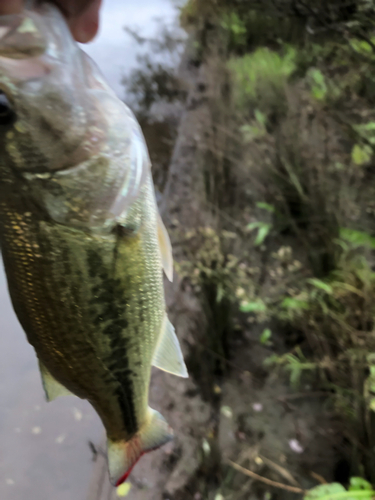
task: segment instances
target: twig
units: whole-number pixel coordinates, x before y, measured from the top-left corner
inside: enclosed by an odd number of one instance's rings
[[[252,478],[262,482],[266,484],[277,488],[282,489],[295,493],[300,493],[304,494],[305,490],[295,487],[286,485],[269,479],[261,476],[251,471],[228,459],[226,459],[226,463],[228,463],[232,467],[238,471]]]
[[[266,465],[271,468],[277,472],[285,479],[294,486],[299,487],[299,484],[291,474],[288,470],[276,463],[266,457],[262,455],[258,455]]]
[[[328,483],[324,478],[324,477],[319,474],[312,471],[310,471],[310,476],[319,482],[319,483],[324,484],[328,484]]]

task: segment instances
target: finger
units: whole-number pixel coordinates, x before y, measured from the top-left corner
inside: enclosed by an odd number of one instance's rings
[[[0,0],[0,15],[17,14],[21,12],[23,7],[23,0]]]
[[[67,18],[72,18],[78,16],[90,7],[94,0],[50,0],[51,3],[55,3],[57,5]]]
[[[102,0],[93,0],[85,9],[78,14],[71,17],[68,20],[70,28],[74,37],[77,41],[82,43],[86,43],[90,41],[94,38],[98,31],[99,25],[99,12]]]

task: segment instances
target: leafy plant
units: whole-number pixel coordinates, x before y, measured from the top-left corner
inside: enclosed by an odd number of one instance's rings
[[[264,329],[260,337],[260,343],[263,345],[269,345],[272,343],[270,342],[272,335],[272,331],[269,329]]]
[[[347,425],[345,435],[353,445],[355,460],[352,467],[371,475],[375,469],[375,436],[373,429],[375,402],[375,365],[372,356],[375,351],[375,282],[374,263],[375,237],[360,228],[373,226],[375,211],[367,211],[368,201],[373,199],[373,151],[375,146],[374,83],[374,2],[361,0],[348,9],[347,2],[269,2],[290,15],[288,35],[273,36],[283,21],[262,7],[251,12],[247,3],[240,0],[190,0],[188,7],[196,12],[209,2],[217,16],[207,16],[206,46],[214,40],[212,33],[216,28],[224,40],[218,52],[222,60],[229,54],[228,68],[230,79],[216,91],[220,104],[227,105],[226,96],[231,95],[235,106],[229,106],[233,122],[218,122],[215,107],[213,129],[224,129],[222,137],[233,137],[235,142],[213,141],[212,148],[219,151],[225,176],[236,172],[233,184],[238,184],[235,200],[223,217],[225,224],[232,218],[243,228],[248,217],[253,219],[246,229],[254,235],[252,252],[256,265],[248,255],[244,260],[229,259],[228,253],[213,237],[196,251],[191,251],[189,277],[196,290],[212,289],[210,297],[216,308],[210,320],[212,325],[220,324],[215,318],[228,298],[246,315],[249,322],[271,320],[277,323],[289,344],[299,342],[286,354],[269,356],[267,363],[286,371],[293,386],[297,388],[307,373],[318,389],[325,388],[331,395],[330,400]],[[360,479],[352,478],[349,490],[340,485],[311,490],[305,498],[368,498],[374,495],[369,483],[358,487]],[[276,245],[293,249],[276,258],[266,252],[255,252],[253,246],[260,246],[266,242],[272,251]],[[267,327],[259,336],[259,342],[268,346],[273,334]],[[248,269],[261,267],[260,273],[237,276],[245,262]],[[246,237],[237,239],[237,252],[249,245]],[[243,140],[237,141],[240,130]]]
[[[295,62],[296,52],[294,48],[286,46],[282,54],[264,47],[258,48],[254,52],[238,58],[232,58],[228,64],[229,69],[233,76],[234,84],[234,95],[236,103],[239,108],[250,106],[257,103],[260,111],[267,114],[270,111],[283,105],[283,101],[285,94],[285,84],[293,73],[295,69]]]
[[[353,125],[352,127],[355,132],[362,138],[366,140],[369,144],[374,145],[375,145],[375,122],[373,121],[363,124]]]
[[[247,224],[246,229],[250,232],[257,230],[257,235],[254,242],[255,246],[260,246],[265,240],[272,230],[273,228],[273,224],[268,222],[261,221],[257,221]],[[262,202],[257,203],[257,207],[264,210],[270,214],[275,214],[275,206]]]
[[[243,301],[240,306],[240,310],[245,313],[264,313],[267,311],[267,307],[265,303],[260,299],[258,299],[253,301],[247,302],[249,301]]]
[[[373,49],[371,45],[375,43],[375,37],[371,36],[368,41],[363,39],[353,38],[349,40],[350,47],[356,52],[361,55],[365,56],[371,59],[375,58],[375,55]]]
[[[304,500],[369,500],[374,497],[375,493],[370,483],[364,479],[359,477],[352,477],[350,480],[350,484],[347,491],[342,484],[338,483],[323,484],[310,489],[304,496]]]
[[[272,214],[273,214],[277,211],[276,210],[274,206],[264,202],[257,202],[256,205],[257,207],[265,210]]]
[[[234,48],[239,46],[243,46],[246,42],[246,38],[247,30],[246,26],[243,20],[239,17],[238,13],[234,11],[231,11],[224,14],[221,21],[221,27],[228,32],[230,40],[229,41],[230,46]]]
[[[302,352],[300,348],[297,347],[295,350],[296,354],[288,353],[281,356],[273,355],[267,358],[263,364],[267,367],[276,366],[280,366],[290,373],[290,382],[293,388],[297,389],[300,384],[302,375],[305,372],[314,372],[319,366],[317,363],[308,361]]]
[[[258,222],[254,222],[247,225],[247,230],[249,231],[258,230],[257,235],[254,243],[256,247],[257,246],[261,245],[265,240],[269,234],[272,228],[272,224],[263,222],[261,221],[256,221]]]
[[[372,158],[373,152],[372,148],[367,144],[362,145],[360,144],[355,144],[352,149],[352,153],[351,154],[352,160],[355,164],[360,166],[370,162],[371,158]]]
[[[333,290],[332,286],[325,282],[319,279],[315,278],[311,278],[307,280],[307,283],[309,283],[319,290],[323,290],[326,293],[332,296]]]
[[[325,76],[323,74],[318,68],[312,68],[308,71],[307,76],[310,82],[311,90],[313,96],[316,100],[323,101],[326,97],[328,92],[328,88],[326,82]]]
[[[345,241],[349,243],[354,248],[365,247],[363,248],[375,249],[375,237],[373,237],[367,233],[362,231],[355,230],[347,228],[340,228],[340,238]]]
[[[256,139],[262,138],[266,134],[267,130],[266,130],[267,116],[258,109],[254,111],[255,119],[251,123],[241,126],[241,131],[243,135],[245,143],[249,143]]]

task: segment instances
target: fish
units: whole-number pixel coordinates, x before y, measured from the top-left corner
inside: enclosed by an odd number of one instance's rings
[[[32,5],[18,15],[0,16],[0,244],[9,291],[14,310],[29,342],[35,348],[47,401],[53,401],[56,397],[72,394],[89,402],[100,417],[107,435],[109,477],[113,485],[120,485],[143,454],[159,447],[172,439],[173,431],[161,414],[148,406],[148,396],[152,366],[180,377],[189,377],[175,330],[167,316],[164,291],[163,270],[170,281],[173,277],[173,260],[170,238],[158,212],[148,150],[139,125],[133,113],[115,94],[95,64],[73,39],[62,14],[53,4]]]

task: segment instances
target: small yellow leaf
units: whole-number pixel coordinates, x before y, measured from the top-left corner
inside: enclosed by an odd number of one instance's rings
[[[374,412],[375,412],[375,398],[372,398],[369,405],[370,409]]]
[[[367,163],[371,160],[372,156],[372,148],[368,145],[363,145],[355,144],[352,150],[352,158],[353,162],[357,165],[362,165]]]
[[[131,484],[129,483],[124,483],[118,487],[117,490],[117,496],[120,497],[126,497],[129,493],[131,489]]]

